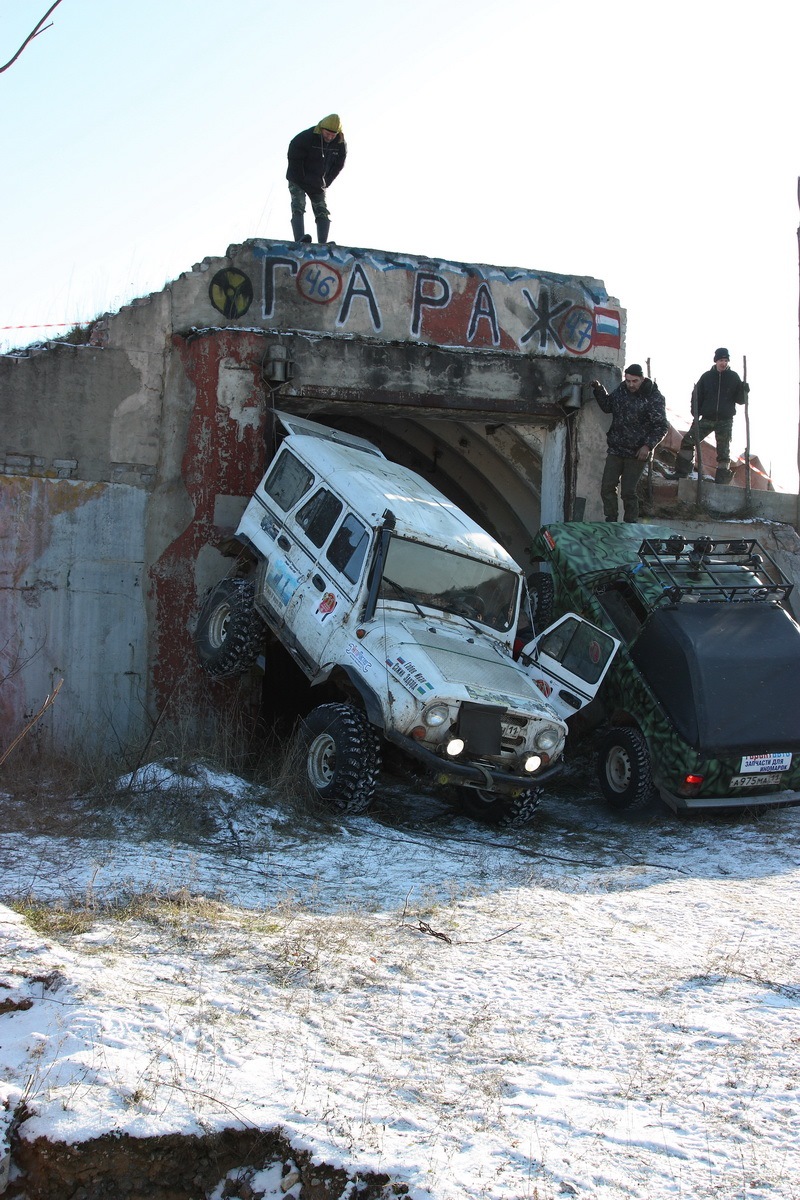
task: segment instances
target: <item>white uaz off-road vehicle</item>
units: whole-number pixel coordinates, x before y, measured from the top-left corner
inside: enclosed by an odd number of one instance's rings
[[[542,634],[516,660],[513,655],[522,601],[527,598],[523,573],[502,546],[420,476],[390,461],[371,443],[302,418],[276,414],[286,436],[244,513],[235,535],[241,548],[235,572],[212,589],[202,607],[195,634],[200,658],[212,676],[232,675],[248,669],[266,645],[266,672],[275,639],[290,653],[325,701],[304,719],[308,776],[317,793],[350,813],[364,810],[373,796],[383,737],[429,768],[440,783],[457,785],[470,811],[502,825],[528,821],[538,801],[539,785],[559,770],[567,728],[564,718],[592,699],[618,646],[614,638],[572,614]]]

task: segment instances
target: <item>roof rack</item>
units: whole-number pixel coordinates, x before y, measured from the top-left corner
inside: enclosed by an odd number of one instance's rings
[[[650,604],[661,602],[676,604],[684,600],[709,601],[774,601],[782,604],[792,591],[793,586],[781,569],[756,539],[714,539],[704,535],[691,541],[679,533],[665,538],[644,539],[638,551],[639,563],[630,568],[630,575],[635,577],[648,568],[656,585],[660,587],[661,594],[646,586],[644,579],[635,579],[637,589]]]

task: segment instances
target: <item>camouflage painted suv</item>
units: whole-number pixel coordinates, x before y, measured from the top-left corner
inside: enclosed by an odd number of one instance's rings
[[[535,600],[537,629],[566,610],[578,612],[623,642],[594,704],[574,724],[605,725],[598,760],[599,783],[606,798],[616,808],[629,809],[648,801],[654,787],[673,810],[776,806],[800,803],[800,628],[784,605],[793,586],[756,540],[700,537],[691,542],[663,527],[647,524],[569,522],[543,526],[535,540],[535,558],[547,567],[529,580]]]

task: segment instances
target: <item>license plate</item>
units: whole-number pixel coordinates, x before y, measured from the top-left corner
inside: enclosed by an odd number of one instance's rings
[[[746,775],[739,775],[732,778],[730,784],[731,788],[749,788],[769,786],[780,784],[782,777],[780,773],[766,774]]]
[[[755,773],[762,774],[786,770],[791,766],[792,753],[781,753],[746,755],[741,759],[740,771],[744,774],[751,774]]]

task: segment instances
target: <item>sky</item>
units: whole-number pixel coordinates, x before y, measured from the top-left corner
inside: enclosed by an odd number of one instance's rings
[[[261,0],[61,0],[52,22],[0,78],[5,150],[1,213],[0,350],[52,335],[165,285],[195,263],[253,237],[287,238],[290,227],[285,171],[287,141],[331,111],[340,113],[349,149],[347,167],[329,192],[333,239],[345,245],[600,278],[628,312],[627,359],[650,365],[678,428],[687,427],[691,387],[723,344],[740,375],[746,357],[751,448],[784,489],[796,490],[798,446],[798,146],[800,7],[777,0],[683,0],[598,4],[593,0],[404,0],[403,4],[342,0],[334,7],[316,0],[294,5]],[[1,0],[0,63],[8,60],[48,7],[45,0]],[[735,421],[733,451],[745,450],[744,412]]]
[[[179,773],[169,764],[150,764],[101,801],[49,793],[28,806],[0,789],[0,1139],[23,1095],[28,1109],[21,1136],[79,1143],[110,1133],[140,1137],[280,1125],[291,1145],[287,1157],[256,1163],[249,1192],[213,1178],[202,1195],[303,1199],[303,1184],[279,1185],[299,1149],[347,1172],[382,1171],[413,1200],[632,1200],[797,1200],[800,1195],[800,1085],[797,896],[800,883],[800,808],[774,811],[765,817],[675,816],[659,802],[635,817],[612,814],[575,769],[548,790],[533,824],[511,833],[475,825],[409,784],[385,776],[372,817],[320,817],[283,790],[265,793],[194,763]]]

